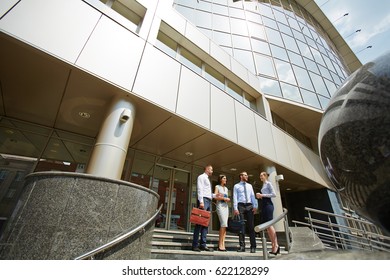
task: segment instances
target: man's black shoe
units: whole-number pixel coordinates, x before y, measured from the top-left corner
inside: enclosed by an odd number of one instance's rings
[[[204,247],[200,247],[200,249],[199,247],[200,251],[207,251],[211,252],[214,250],[212,248]]]
[[[245,252],[245,248],[244,247],[240,247],[237,251],[238,252]]]
[[[252,247],[251,249],[250,247],[250,252],[252,253],[256,253],[256,248]]]
[[[200,252],[201,250],[197,247],[192,247],[192,251]]]

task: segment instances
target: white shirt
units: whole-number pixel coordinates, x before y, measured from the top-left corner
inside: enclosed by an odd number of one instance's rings
[[[212,192],[211,183],[207,174],[206,173],[202,173],[204,174],[199,175],[197,179],[197,189],[198,199],[200,203],[204,203],[203,198],[212,198]]]
[[[244,182],[240,182],[236,184],[235,183],[233,190],[233,206],[234,210],[238,210],[238,203],[252,203],[253,207],[257,209],[258,205],[257,201],[255,197],[252,185],[249,183],[245,182],[245,187],[248,199],[248,201],[246,201],[246,199],[244,189]]]

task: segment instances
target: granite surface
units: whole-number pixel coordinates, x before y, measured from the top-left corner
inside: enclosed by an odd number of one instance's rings
[[[29,175],[26,179],[26,186],[13,216],[10,220],[0,242],[0,259],[24,259],[37,260],[58,259],[62,260],[73,259],[110,241],[120,234],[138,226],[144,222],[156,212],[158,200],[158,194],[141,186],[122,181],[107,179],[84,174],[57,172],[42,172]],[[100,258],[109,259],[150,259],[150,249],[149,245],[152,237],[153,223],[144,232],[137,234],[127,241],[99,255]]]
[[[327,173],[335,188],[348,203],[352,209],[362,216],[376,224],[389,234],[390,230],[390,52],[364,65],[349,77],[333,96],[324,113],[321,122],[319,134],[319,147],[321,159]]]

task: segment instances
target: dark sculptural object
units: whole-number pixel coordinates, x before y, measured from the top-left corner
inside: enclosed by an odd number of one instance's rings
[[[321,122],[319,134],[319,147],[321,159],[327,173],[335,188],[345,200],[349,202],[351,208],[361,215],[390,233],[390,52],[364,65],[352,74],[335,93],[323,115]]]

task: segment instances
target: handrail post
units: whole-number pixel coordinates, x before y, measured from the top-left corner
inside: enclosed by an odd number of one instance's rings
[[[285,216],[284,221],[285,232],[286,238],[286,243],[287,251],[290,251],[291,246],[290,239],[290,234],[288,222],[287,216]]]
[[[263,254],[263,258],[264,260],[268,260],[268,254],[267,245],[265,233],[265,230],[263,230],[262,233],[262,240]]]

